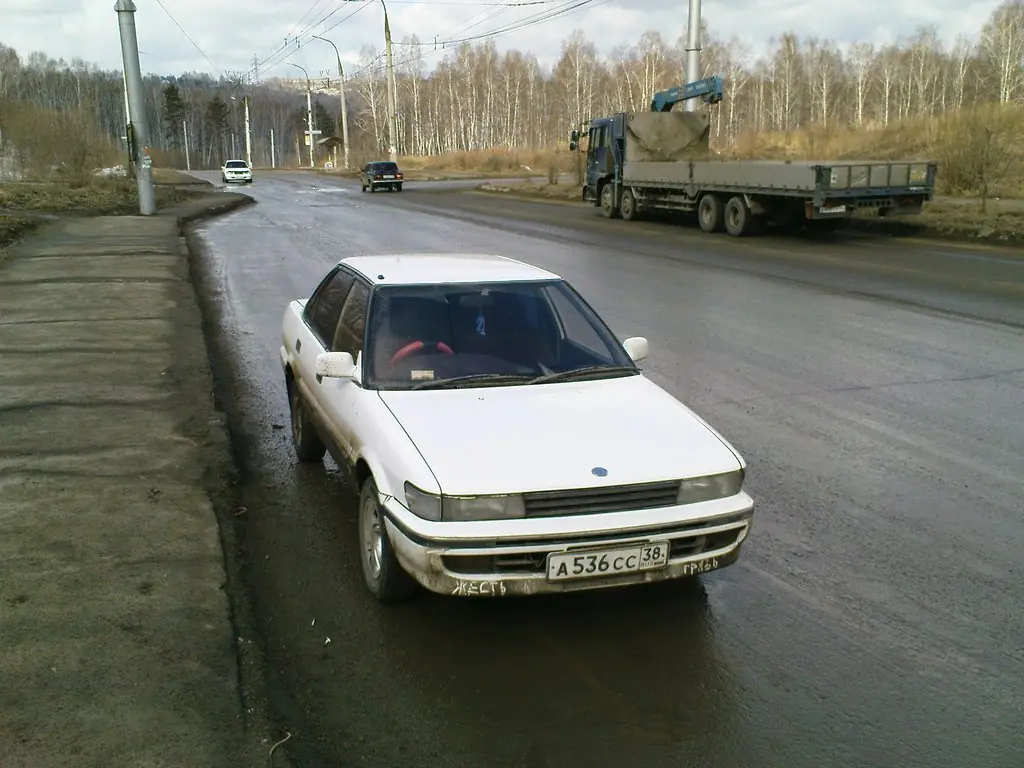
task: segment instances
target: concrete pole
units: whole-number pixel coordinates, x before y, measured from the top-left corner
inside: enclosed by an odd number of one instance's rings
[[[183,140],[186,163],[186,168],[189,172],[191,169],[190,163],[189,144],[187,126],[187,122],[183,119],[182,123],[183,133]]]
[[[343,67],[339,52],[336,45],[331,41],[325,38],[318,36],[313,37],[329,43],[334,49],[336,54],[339,79],[340,102],[343,146],[344,148],[344,168],[348,171],[350,162],[349,136],[348,132],[347,109],[344,86],[344,76]]]
[[[386,50],[386,60],[388,95],[389,158],[393,162],[397,162],[397,144],[396,118],[397,106],[392,51],[392,42],[388,15],[385,3],[381,0],[384,11],[384,26]]]
[[[136,148],[136,172],[140,213],[145,216],[156,214],[155,192],[152,180],[152,161],[150,155],[150,141],[148,128],[146,121],[145,102],[134,15],[137,10],[133,0],[117,0],[114,8],[118,15],[119,30],[123,63],[124,79],[128,94],[129,116]]]
[[[244,96],[244,111],[245,133],[246,161],[251,170],[252,167],[252,161],[251,140],[250,125],[249,96]]]
[[[689,0],[688,36],[686,50],[686,73],[687,83],[695,82],[701,78],[700,52],[701,48],[700,32],[701,26],[701,0]],[[683,103],[685,111],[696,112],[698,104],[698,99],[689,99]]]
[[[270,149],[271,167],[276,169],[275,144],[275,136],[274,129],[270,129]]]
[[[307,78],[307,114],[309,145],[309,157],[310,169],[315,168],[314,153],[314,142],[311,91],[311,86]]]

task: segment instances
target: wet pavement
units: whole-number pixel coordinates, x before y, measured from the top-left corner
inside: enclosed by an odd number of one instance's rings
[[[287,174],[261,174],[248,190],[260,204],[200,228],[206,279],[218,310],[215,332],[223,397],[243,466],[243,534],[275,704],[296,766],[770,766],[801,767],[898,766],[1016,768],[1024,764],[1024,502],[1024,263],[1014,251],[858,238],[826,243],[772,236],[746,241],[710,236],[676,224],[605,221],[585,206],[528,203],[411,182],[404,193],[363,194],[350,182]],[[299,466],[290,449],[285,391],[278,356],[280,321],[287,300],[308,295],[334,261],[359,252],[497,251],[558,272],[573,282],[620,335],[646,335],[652,342],[646,372],[726,435],[749,461],[748,486],[758,505],[753,532],[739,564],[689,583],[528,600],[470,601],[430,596],[393,608],[376,604],[361,584],[353,497],[333,465]]]

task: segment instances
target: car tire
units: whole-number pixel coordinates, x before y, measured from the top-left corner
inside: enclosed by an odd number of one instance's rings
[[[314,463],[323,460],[326,453],[326,447],[316,430],[315,426],[310,417],[307,407],[303,401],[298,386],[292,381],[288,381],[292,441],[297,458],[302,462]]]
[[[358,522],[359,531],[360,560],[365,583],[371,594],[381,603],[397,603],[408,599],[416,593],[416,583],[402,567],[398,561],[389,539],[380,506],[378,489],[372,475],[364,481],[360,490]]]
[[[395,190],[398,192],[402,192],[402,183],[398,183],[400,184],[395,185]]]

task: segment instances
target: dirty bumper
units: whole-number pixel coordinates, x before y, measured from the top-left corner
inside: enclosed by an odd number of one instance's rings
[[[712,517],[637,528],[528,537],[528,532],[509,539],[481,538],[431,539],[409,526],[409,513],[392,502],[384,505],[387,532],[400,565],[423,587],[435,593],[458,596],[487,597],[520,596],[573,592],[686,578],[717,570],[735,563],[751,527],[753,506],[747,495],[741,494],[728,512]]]

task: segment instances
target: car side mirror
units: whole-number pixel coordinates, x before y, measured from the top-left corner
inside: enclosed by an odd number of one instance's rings
[[[316,361],[316,373],[317,377],[329,378],[348,379],[354,378],[356,373],[356,364],[350,352],[326,352],[318,355]]]
[[[638,362],[646,358],[649,353],[649,343],[647,339],[643,337],[631,337],[624,340],[622,343],[624,349],[633,362]]]

